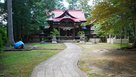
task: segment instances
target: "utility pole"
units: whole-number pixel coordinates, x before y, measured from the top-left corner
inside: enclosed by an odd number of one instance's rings
[[[8,46],[13,46],[14,42],[13,30],[13,26],[12,15],[12,0],[7,0],[7,4],[8,16]]]

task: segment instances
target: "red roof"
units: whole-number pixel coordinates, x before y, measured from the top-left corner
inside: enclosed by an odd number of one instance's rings
[[[74,21],[75,22],[79,22],[86,21],[84,14],[82,11],[83,10],[51,10],[53,11],[49,12],[49,16],[50,15],[54,14],[55,15],[47,19],[48,21],[59,22],[64,19],[70,19]]]

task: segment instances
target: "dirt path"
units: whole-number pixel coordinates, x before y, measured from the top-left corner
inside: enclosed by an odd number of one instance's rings
[[[66,43],[64,44],[68,47],[67,48],[56,55],[41,63],[36,66],[33,71],[31,75],[31,77],[87,77],[77,66],[77,61],[78,63],[79,56],[81,52],[81,48],[78,46],[74,44],[70,43]]]

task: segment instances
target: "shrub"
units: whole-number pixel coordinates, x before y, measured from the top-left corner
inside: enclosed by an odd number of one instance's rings
[[[0,51],[2,51],[3,44],[2,43],[2,37],[0,33]]]
[[[53,31],[50,32],[52,37],[53,36],[55,36],[53,35],[59,36],[60,33],[59,32],[57,29],[53,28]]]
[[[79,35],[85,34],[84,31],[79,31],[78,34]]]
[[[1,51],[3,46],[7,44],[7,38],[6,33],[4,29],[0,28],[0,51]]]

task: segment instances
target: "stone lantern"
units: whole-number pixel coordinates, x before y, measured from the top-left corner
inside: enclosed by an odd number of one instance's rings
[[[91,33],[95,35],[93,36],[94,40],[92,43],[94,44],[97,44],[96,37],[97,39],[97,35],[96,34],[98,33],[95,32]]]
[[[52,43],[57,43],[56,35],[53,35],[52,38]]]
[[[41,44],[45,43],[44,40],[44,32],[42,30],[42,33],[40,33],[41,43],[40,41]]]

